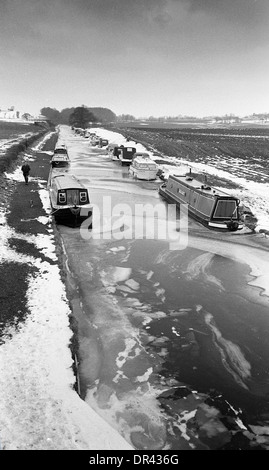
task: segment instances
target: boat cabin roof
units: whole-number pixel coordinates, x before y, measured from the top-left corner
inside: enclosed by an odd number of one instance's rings
[[[82,189],[87,191],[87,189],[75,176],[66,174],[60,174],[52,177],[52,179],[51,183],[56,185],[54,186],[56,186],[58,190],[73,189]]]
[[[157,166],[157,164],[151,159],[149,155],[147,156],[141,156],[140,154],[136,154],[134,160],[133,158],[133,163],[140,164],[150,164],[155,166],[156,168]]]
[[[177,181],[183,184],[183,185],[192,189],[197,189],[200,191],[214,196],[218,195],[219,196],[230,196],[230,195],[224,192],[198,180],[193,178],[189,175],[179,175],[175,174],[173,175],[169,175],[168,181],[172,179],[173,180]]]
[[[51,159],[51,162],[58,161],[68,161],[68,162],[70,161],[68,155],[66,154],[55,154],[57,155],[53,155]]]
[[[54,154],[66,154],[68,153],[66,147],[58,147],[54,149]]]

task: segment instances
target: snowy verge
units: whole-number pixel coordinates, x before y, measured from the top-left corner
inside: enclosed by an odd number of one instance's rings
[[[75,382],[69,345],[72,334],[69,324],[70,312],[66,298],[65,289],[60,279],[58,266],[36,260],[37,274],[28,278],[27,305],[29,314],[25,322],[21,324],[18,331],[8,331],[11,338],[0,347],[0,372],[1,376],[0,389],[0,432],[2,449],[13,450],[54,450],[131,449],[129,445],[79,397],[73,388]]]

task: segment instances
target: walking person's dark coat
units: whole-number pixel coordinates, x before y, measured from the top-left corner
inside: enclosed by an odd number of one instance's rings
[[[25,180],[25,184],[28,184],[29,174],[31,169],[28,163],[24,163],[21,168]]]

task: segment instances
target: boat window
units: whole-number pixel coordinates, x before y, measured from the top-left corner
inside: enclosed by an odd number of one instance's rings
[[[183,196],[186,196],[186,192],[183,191],[179,188],[177,188],[177,193],[179,193]]]
[[[66,201],[66,196],[65,192],[59,192],[59,203],[65,203]]]
[[[236,201],[227,199],[228,200],[218,200],[214,214],[215,219],[216,218],[229,218],[234,217],[232,218],[237,218]]]
[[[87,192],[85,191],[80,191],[80,202],[87,202]]]
[[[215,203],[215,199],[202,194],[197,193],[195,194],[196,200],[195,206],[197,211],[206,216],[210,216],[214,207]]]

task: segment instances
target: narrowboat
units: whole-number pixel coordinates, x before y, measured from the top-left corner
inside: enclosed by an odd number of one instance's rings
[[[130,165],[136,152],[136,148],[134,147],[130,147],[120,146],[118,149],[119,154],[118,155],[118,160],[121,162],[122,166],[125,165]]]
[[[159,187],[159,194],[169,202],[175,203],[179,208],[181,204],[188,204],[188,211],[191,216],[209,228],[230,231],[235,231],[243,228],[243,223],[240,219],[239,208],[240,201],[238,198],[231,196],[224,192],[207,185],[207,183],[203,184],[198,180],[194,179],[189,175],[169,175],[168,180]]]
[[[86,219],[92,216],[92,204],[90,204],[90,200],[87,188],[74,176],[64,173],[66,174],[52,174],[48,184],[49,195],[52,211],[52,215],[54,215],[56,223],[57,222],[71,219],[77,221]]]
[[[66,148],[63,144],[62,146],[56,147],[54,150],[54,152],[50,162],[52,168],[58,168],[67,167],[70,165],[70,161],[68,153]]]
[[[155,180],[157,176],[158,166],[150,157],[151,156],[147,153],[136,153],[129,168],[129,171],[131,175],[135,178],[142,180]]]

